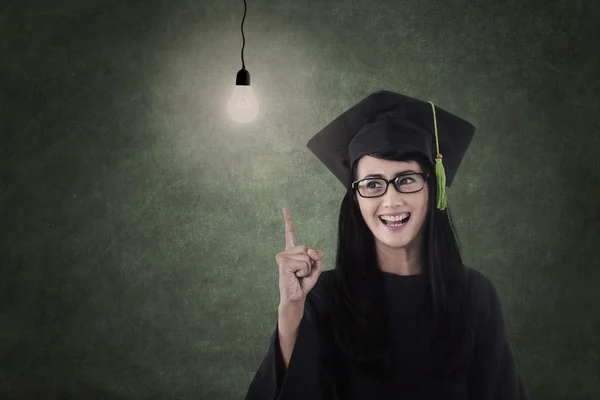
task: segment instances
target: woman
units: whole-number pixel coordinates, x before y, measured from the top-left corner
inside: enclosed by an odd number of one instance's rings
[[[280,301],[277,324],[268,352],[250,386],[246,399],[445,399],[528,399],[527,392],[517,371],[503,318],[501,304],[493,284],[481,273],[463,265],[449,212],[446,208],[445,187],[451,184],[475,131],[470,123],[430,103],[389,91],[377,91],[345,112],[310,140],[307,146],[347,188],[340,210],[337,253],[335,269],[322,272],[323,252],[296,245],[291,215],[284,209],[286,225],[286,249],[276,256],[279,269]]]

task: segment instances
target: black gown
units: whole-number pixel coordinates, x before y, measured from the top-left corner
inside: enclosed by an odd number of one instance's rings
[[[431,321],[431,301],[428,295],[425,275],[402,276],[390,273],[384,273],[386,295],[397,360],[403,360],[402,366],[393,377],[383,382],[367,377],[338,351],[331,330],[325,322],[330,308],[331,300],[330,296],[335,270],[323,271],[317,283],[307,296],[304,314],[289,364],[286,371],[279,343],[277,323],[271,338],[269,349],[248,389],[246,400],[293,400],[297,399],[324,400],[433,399],[456,400],[527,400],[529,396],[517,370],[504,321],[501,303],[495,288],[488,278],[478,271],[468,267],[469,274],[469,300],[475,308],[474,321],[476,328],[474,345],[468,365],[450,378],[433,378],[433,359],[428,346],[428,325]]]

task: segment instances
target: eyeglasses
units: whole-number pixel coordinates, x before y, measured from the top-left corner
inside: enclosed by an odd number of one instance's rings
[[[366,198],[371,198],[383,196],[386,192],[390,183],[394,183],[394,186],[399,193],[414,193],[423,189],[425,182],[429,178],[429,174],[425,173],[412,173],[410,174],[400,175],[389,180],[382,178],[368,178],[356,181],[352,183],[352,188],[358,191],[360,196]]]

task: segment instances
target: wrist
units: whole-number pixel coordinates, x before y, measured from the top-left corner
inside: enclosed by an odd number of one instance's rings
[[[281,324],[287,327],[299,324],[303,316],[304,312],[304,303],[293,304],[281,303],[278,308],[278,319]]]

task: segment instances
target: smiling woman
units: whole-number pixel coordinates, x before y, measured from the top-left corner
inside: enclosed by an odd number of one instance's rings
[[[342,183],[347,191],[341,205],[338,226],[338,240],[335,269],[322,272],[322,252],[296,245],[290,215],[286,214],[286,250],[276,256],[280,272],[280,302],[278,320],[268,351],[250,386],[246,399],[345,399],[395,399],[400,398],[460,400],[469,399],[528,399],[528,394],[517,370],[505,327],[500,299],[492,283],[480,272],[463,264],[450,214],[446,207],[445,186],[450,186],[475,131],[470,123],[432,104],[389,91],[380,91],[372,94],[338,117],[308,142],[308,147]],[[445,156],[442,166],[440,152]]]
[[[388,180],[379,174],[370,174],[358,181],[353,182],[353,186],[362,198],[373,198],[381,196],[385,194],[390,184],[393,184],[396,189],[399,193],[414,193],[422,190],[426,181],[429,177],[429,174],[417,173],[413,170],[407,171],[405,170],[396,174],[394,178]],[[387,227],[399,227],[404,225],[409,219],[411,214],[408,210],[404,212],[399,212],[379,215],[378,217]],[[366,156],[358,162],[364,164],[363,160],[369,161],[373,156]],[[415,167],[415,169],[420,169],[420,167]]]
[[[363,178],[352,183],[356,190],[354,196],[356,202],[361,212],[362,217],[375,238],[375,242],[379,255],[379,265],[381,270],[396,273],[400,275],[408,275],[421,272],[421,265],[410,265],[406,260],[416,260],[423,243],[424,222],[428,213],[428,205],[429,189],[425,182],[431,174],[423,172],[423,168],[416,161],[412,160],[403,162],[383,159],[381,154],[371,154],[363,157],[357,161],[356,175]],[[391,179],[383,178],[377,179],[376,176],[395,176]],[[383,173],[374,174],[370,171],[382,171]],[[390,184],[395,189],[390,190]],[[400,158],[391,156],[387,158]]]

